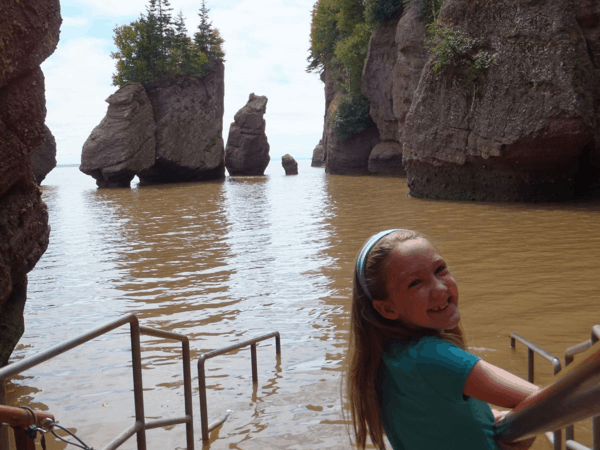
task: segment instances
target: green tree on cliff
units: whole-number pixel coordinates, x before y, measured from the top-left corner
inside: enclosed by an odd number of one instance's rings
[[[201,10],[205,16],[201,24],[208,24],[203,31],[199,30],[193,40],[188,36],[184,18],[181,12],[174,20],[171,14],[172,9],[168,0],[149,0],[145,15],[141,14],[139,19],[127,25],[114,27],[114,42],[117,48],[116,52],[111,53],[111,57],[116,60],[116,71],[113,75],[113,84],[120,87],[128,83],[138,82],[147,85],[158,80],[164,80],[177,75],[185,75],[195,77],[202,77],[216,61],[222,61],[224,56],[222,48],[223,41],[217,29],[213,29],[208,17],[208,9],[203,0]],[[202,37],[207,36],[206,42],[201,46],[198,40],[199,32]]]

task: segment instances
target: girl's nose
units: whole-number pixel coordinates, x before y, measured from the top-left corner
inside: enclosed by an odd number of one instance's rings
[[[444,294],[448,291],[448,287],[444,281],[436,277],[434,285],[436,293],[443,294]]]

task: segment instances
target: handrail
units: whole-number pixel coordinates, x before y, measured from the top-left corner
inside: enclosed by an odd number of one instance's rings
[[[209,425],[208,422],[208,417],[206,393],[205,364],[206,360],[219,356],[244,347],[251,346],[252,372],[252,376],[253,384],[258,383],[256,347],[258,342],[274,337],[276,342],[276,357],[280,358],[281,354],[280,333],[276,331],[267,334],[219,349],[208,352],[201,355],[198,360],[198,374],[201,417],[202,440],[205,441],[209,440],[209,432],[221,425],[227,419],[229,411],[222,417]]]
[[[528,350],[528,381],[534,384],[534,352],[538,354],[545,359],[552,363],[555,376],[561,369],[561,363],[559,359],[516,333],[511,333],[510,338],[510,344],[511,348],[515,349],[515,342],[517,340],[525,345]],[[552,433],[553,439],[551,440],[555,450],[561,450],[562,442],[562,430],[556,430]]]
[[[73,338],[58,344],[35,355],[13,363],[0,369],[0,405],[6,405],[6,398],[5,381],[9,378],[70,350],[106,333],[129,323],[130,327],[135,413],[136,418],[133,426],[124,431],[104,448],[104,450],[114,450],[136,433],[138,450],[146,450],[146,439],[145,430],[158,427],[186,423],[187,450],[194,450],[192,401],[191,392],[191,375],[189,351],[189,340],[187,336],[176,333],[157,330],[139,325],[138,318],[133,314],[127,314]],[[157,337],[177,340],[182,342],[182,350],[184,362],[184,375],[185,416],[169,419],[163,419],[149,422],[145,422],[142,375],[140,334],[144,334]],[[3,432],[0,436],[0,448],[8,448],[7,435]]]
[[[565,367],[573,362],[575,355],[586,350],[599,340],[600,340],[600,325],[594,325],[591,330],[591,335],[590,339],[574,345],[566,349],[565,354]],[[592,418],[593,446],[591,450],[600,450],[600,416],[596,416]],[[576,442],[574,436],[574,426],[571,425],[565,428],[565,439],[568,441]],[[582,448],[589,449],[577,443]]]

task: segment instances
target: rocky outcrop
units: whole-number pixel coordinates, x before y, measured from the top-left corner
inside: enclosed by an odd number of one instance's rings
[[[201,79],[181,78],[168,83],[159,82],[151,85],[146,89],[153,108],[156,127],[156,162],[150,169],[144,170],[137,175],[142,183],[156,183],[210,180],[224,178],[225,174],[224,161],[224,143],[222,138],[224,106],[224,64],[220,62],[214,65],[210,72]]]
[[[379,133],[376,125],[373,121],[362,131],[343,141],[339,139],[334,128],[333,118],[338,105],[343,95],[337,89],[331,75],[331,71],[326,67],[321,76],[325,84],[326,111],[323,137],[321,141],[325,151],[325,169],[328,174],[351,175],[363,175],[368,174],[368,158],[373,148],[379,141]]]
[[[47,248],[50,231],[46,206],[41,199],[41,193],[35,182],[31,162],[32,152],[44,143],[45,99],[44,78],[39,66],[54,50],[58,42],[61,20],[59,3],[55,0],[5,0],[0,3],[0,95],[0,357],[0,366],[5,365],[14,347],[24,331],[23,311],[27,296],[27,274],[34,266]]]
[[[369,50],[362,77],[361,91],[370,104],[370,114],[378,128],[381,142],[374,147],[369,157],[368,169],[371,174],[404,176],[406,172],[402,163],[402,152],[405,121],[412,102],[412,97],[417,86],[424,66],[429,58],[423,40],[426,36],[426,30],[422,19],[417,16],[413,7],[408,7],[399,21],[381,25],[372,35],[369,45]]]
[[[107,99],[109,106],[107,114],[100,124],[95,128],[83,147],[81,171],[94,177],[99,187],[129,187],[134,176],[138,176],[142,184],[199,181],[224,178],[224,146],[222,136],[224,105],[224,66],[221,62],[214,65],[210,72],[201,79],[182,77],[156,82],[146,87],[139,84],[126,85]]]
[[[145,169],[152,167],[155,161],[155,150],[156,146],[155,133],[156,129],[154,119],[153,108],[143,86],[137,83],[124,86],[105,100],[109,105],[106,115],[101,122],[92,132],[84,144],[82,153],[80,170],[84,173],[93,177],[99,187],[129,187],[131,181],[135,175]]]
[[[265,132],[266,123],[263,117],[266,111],[267,97],[263,96],[256,96],[252,92],[246,105],[235,114],[234,121],[230,127],[225,154],[225,165],[230,175],[263,175],[270,161],[269,151],[270,149]]]
[[[311,163],[311,167],[323,167],[325,164],[325,159],[326,153],[325,148],[321,139],[313,151]]]
[[[33,173],[37,184],[40,185],[45,178],[56,166],[56,142],[54,137],[49,128],[44,124],[44,143],[33,151],[31,157]]]
[[[283,156],[282,157],[282,167],[284,168],[286,175],[298,175],[298,164],[294,158],[291,155],[287,154]]]
[[[524,3],[517,0],[497,3],[478,0],[467,4],[458,0],[445,0],[440,21],[482,42],[480,46],[494,56],[494,62],[484,75],[468,83],[453,68],[433,72],[431,61],[425,66],[407,118],[403,152],[411,195],[430,198],[529,201],[570,199],[591,189],[600,170],[598,163],[598,84],[600,80],[594,61],[594,36],[598,26],[597,11],[593,20],[585,21],[586,12],[579,10],[580,22],[596,23],[583,32],[574,12],[576,2],[537,1]],[[596,2],[589,2],[588,9],[597,9]]]

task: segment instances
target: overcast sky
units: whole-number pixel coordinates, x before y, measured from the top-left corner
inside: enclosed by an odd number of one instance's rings
[[[266,130],[272,161],[287,153],[297,158],[310,158],[322,134],[324,107],[324,89],[318,75],[305,73],[308,53],[311,11],[315,0],[207,0],[213,26],[219,29],[225,41],[225,106],[223,139],[227,140],[229,127],[235,113],[246,104],[250,93],[267,96]],[[83,144],[93,129],[103,118],[107,109],[106,98],[116,91],[111,78],[115,65],[109,54],[115,50],[112,37],[115,25],[129,24],[145,11],[147,0],[60,0],[63,20],[58,48],[42,65],[46,80],[47,124],[57,140],[57,164],[79,164]],[[194,33],[199,22],[198,12],[200,5],[199,0],[170,0],[174,15],[182,10],[190,36]]]

